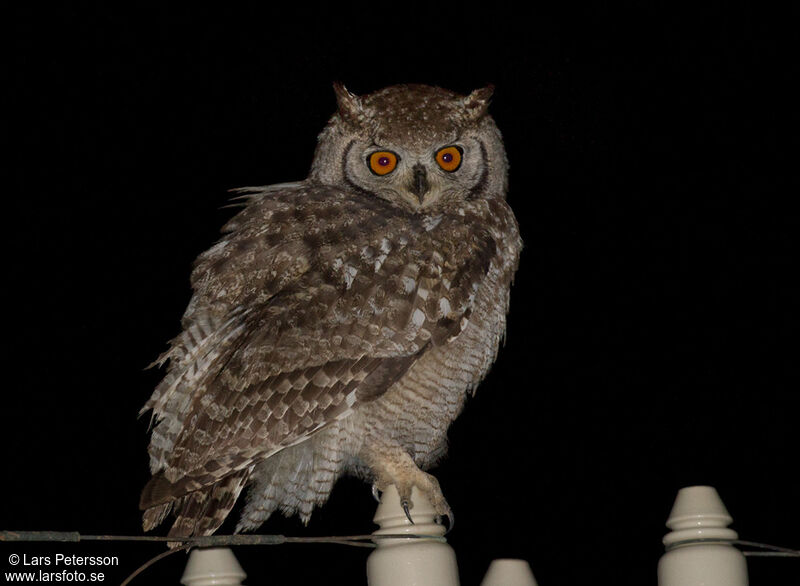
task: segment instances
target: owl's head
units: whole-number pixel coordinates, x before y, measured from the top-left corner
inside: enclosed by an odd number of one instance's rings
[[[471,198],[492,194],[503,197],[507,184],[507,163],[500,132],[487,112],[492,87],[477,89],[466,97],[440,88],[423,85],[401,85],[389,87],[365,96],[354,95],[341,84],[333,84],[339,109],[320,135],[310,178],[325,184],[366,192],[415,213],[439,210]]]

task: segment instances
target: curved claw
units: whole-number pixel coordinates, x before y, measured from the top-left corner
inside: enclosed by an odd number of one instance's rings
[[[443,516],[441,515],[436,517],[436,522],[439,524],[443,524],[443,517],[447,517],[447,526],[444,535],[446,535],[453,529],[454,525],[454,515],[452,511],[448,510]]]
[[[406,516],[409,522],[413,525],[415,524],[415,523],[410,514],[409,501],[404,499],[401,503],[401,505]]]
[[[371,489],[372,495],[375,501],[380,504],[381,501],[379,489],[378,490],[377,484],[373,483],[371,487]]]

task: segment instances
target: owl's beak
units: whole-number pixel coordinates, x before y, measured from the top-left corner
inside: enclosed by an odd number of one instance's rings
[[[420,204],[423,202],[424,196],[430,189],[430,185],[427,178],[427,174],[425,169],[421,164],[417,164],[412,168],[413,174],[412,179],[408,190],[419,199]]]

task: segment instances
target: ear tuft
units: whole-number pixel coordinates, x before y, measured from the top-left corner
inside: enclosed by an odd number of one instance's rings
[[[337,101],[339,114],[343,120],[353,124],[358,124],[363,117],[363,109],[360,97],[352,93],[346,88],[342,82],[336,81],[333,86]]]
[[[494,85],[490,84],[483,88],[476,89],[463,99],[463,104],[467,118],[475,122],[486,114],[492,96],[494,92]]]

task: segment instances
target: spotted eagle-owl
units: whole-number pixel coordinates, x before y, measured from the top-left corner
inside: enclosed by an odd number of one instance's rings
[[[501,135],[487,110],[492,88],[479,89],[466,96],[424,85],[398,85],[359,97],[335,83],[338,110],[321,133],[309,177],[305,181],[241,190],[244,209],[224,226],[221,240],[197,259],[191,278],[194,293],[182,320],[183,330],[158,363],[168,362],[167,373],[142,411],[152,410],[155,423],[149,449],[152,477],[140,497],[146,531],[156,526],[172,511],[176,517],[170,536],[210,535],[223,523],[244,487],[250,485],[237,531],[258,528],[276,509],[307,522],[314,507],[325,502],[339,476],[350,472],[370,482],[377,491],[394,483],[408,512],[413,485],[426,494],[440,515],[452,515],[436,479],[424,471],[444,455],[447,429],[492,364],[505,331],[510,286],[522,245],[515,216],[506,202],[507,162]]]

